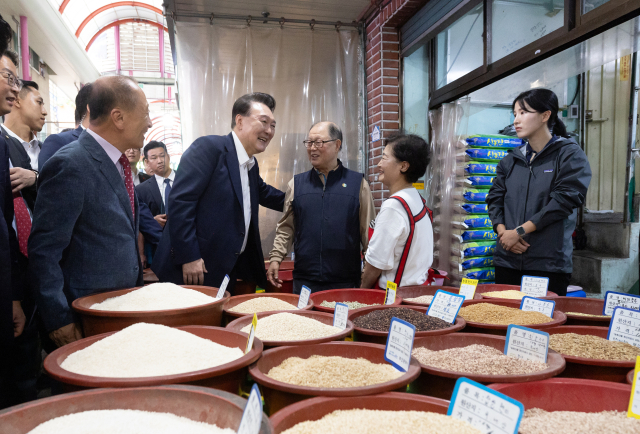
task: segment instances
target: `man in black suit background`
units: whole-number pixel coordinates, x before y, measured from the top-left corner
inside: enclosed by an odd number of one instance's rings
[[[284,204],[284,193],[264,182],[259,174],[259,168],[254,156],[264,151],[275,134],[276,122],[274,118],[275,100],[271,95],[258,92],[241,96],[233,105],[231,122],[232,132],[225,136],[206,136],[198,138],[183,154],[168,203],[169,218],[155,256],[152,268],[160,280],[181,284],[197,284],[218,287],[227,273],[230,277],[228,289],[232,295],[236,278],[265,287],[267,282],[258,223],[259,205],[282,212]]]
[[[131,148],[126,151],[125,155],[129,161],[132,172],[134,185],[136,187],[145,181],[151,178],[151,176],[139,171],[137,165],[140,161],[141,154],[140,149]]]
[[[76,128],[68,131],[50,135],[47,137],[42,145],[38,159],[38,170],[41,171],[46,161],[64,146],[78,139],[83,130],[89,126],[89,119],[90,115],[88,107],[88,101],[92,86],[92,83],[87,83],[79,91],[75,99],[76,108],[75,111],[75,118]]]
[[[140,184],[136,189],[141,201],[147,204],[155,220],[164,228],[167,220],[167,208],[166,204],[176,175],[170,165],[170,156],[164,143],[157,141],[150,141],[144,148],[144,157],[154,174],[150,181]]]

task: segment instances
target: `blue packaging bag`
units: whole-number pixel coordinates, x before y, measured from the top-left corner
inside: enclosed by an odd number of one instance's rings
[[[496,149],[492,149],[475,148],[471,149],[467,149],[465,152],[472,160],[487,161],[499,161],[509,153],[505,150]]]
[[[467,144],[471,146],[483,147],[512,148],[524,145],[523,142],[520,138],[507,137],[475,136],[471,136],[466,139]]]
[[[497,235],[492,229],[488,230],[484,229],[482,230],[468,230],[463,232],[461,236],[464,242],[472,241],[487,240],[497,240]]]
[[[495,176],[472,176],[465,179],[466,184],[470,185],[475,188],[489,188],[492,186]]]
[[[473,268],[492,267],[494,264],[493,260],[493,256],[488,257],[470,258],[460,263],[461,267],[465,270]]]
[[[469,163],[465,168],[465,172],[470,175],[495,175],[496,173],[497,163]]]
[[[492,228],[493,226],[491,220],[487,217],[477,217],[473,218],[465,219],[463,223],[468,227],[471,228]]]
[[[484,203],[486,198],[488,194],[488,191],[484,190],[468,190],[464,192],[463,196],[466,201],[471,202],[475,202]]]
[[[479,280],[495,280],[495,269],[490,267],[485,268],[474,268],[462,271],[463,276],[467,278]]]
[[[471,214],[487,214],[488,212],[488,205],[486,204],[461,204],[461,207],[466,213]]]
[[[468,245],[465,245],[462,251],[463,257],[493,256],[496,248],[496,242],[492,241],[487,241],[485,242],[478,242],[468,243]]]

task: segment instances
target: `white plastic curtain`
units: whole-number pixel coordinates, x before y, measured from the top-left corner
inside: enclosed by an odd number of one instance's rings
[[[356,30],[337,30],[333,28],[296,27],[272,25],[237,25],[184,22],[176,22],[177,71],[184,151],[197,138],[204,135],[228,135],[230,131],[232,105],[238,97],[251,92],[263,92],[271,94],[276,100],[275,116],[277,123],[276,134],[265,152],[256,156],[260,169],[260,173],[265,182],[284,191],[289,181],[294,175],[311,169],[303,142],[311,125],[320,121],[333,121],[342,129],[344,141],[339,158],[349,169],[363,171],[364,165],[363,92],[362,51],[360,37]],[[282,213],[261,208],[259,216],[263,251],[266,255],[272,246],[275,235],[275,226]]]

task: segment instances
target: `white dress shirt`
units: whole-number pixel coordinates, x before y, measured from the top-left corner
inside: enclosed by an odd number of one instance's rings
[[[40,145],[38,140],[34,134],[30,142],[27,142],[13,132],[3,124],[2,126],[7,133],[12,137],[16,139],[22,144],[30,159],[31,167],[34,170],[38,171],[38,158],[40,151]]]
[[[166,186],[164,182],[166,180],[164,179],[169,179],[169,183],[171,188],[173,188],[173,184],[175,177],[175,171],[171,170],[171,171],[168,177],[166,178],[156,174],[154,176],[159,188],[163,204],[166,206],[165,190]]]
[[[114,146],[107,141],[96,133],[89,129],[85,129],[98,143],[105,151],[111,160],[115,165],[122,179],[125,180],[124,169],[119,161],[120,157],[124,154]]]
[[[251,217],[251,205],[250,188],[248,175],[248,171],[252,169],[255,164],[255,157],[249,157],[244,147],[235,133],[236,132],[232,132],[238,158],[242,190],[243,206],[244,211],[245,231],[243,243],[240,253],[242,253],[245,249],[247,242]]]
[[[15,214],[14,212],[12,223],[12,225],[17,237],[17,224]],[[27,205],[25,200],[25,205],[32,221],[33,218],[33,216],[31,212],[31,211]],[[9,167],[10,169],[14,167],[10,159],[9,161]],[[19,194],[22,196],[22,193]],[[24,201],[24,198],[21,199]]]

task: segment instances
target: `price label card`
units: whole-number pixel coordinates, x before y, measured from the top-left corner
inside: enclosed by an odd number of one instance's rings
[[[624,342],[640,348],[640,311],[621,307],[616,307],[613,312],[607,337],[608,340]]]
[[[544,277],[528,276],[523,276],[521,283],[521,291],[528,295],[532,297],[543,297],[547,296],[547,292],[549,284],[549,278]]]
[[[335,310],[334,308],[334,313],[333,326],[344,330],[347,326],[348,314],[349,309],[347,305],[343,303],[336,303]]]
[[[463,278],[462,281],[459,292],[460,295],[464,296],[465,300],[470,300],[474,298],[476,289],[479,281],[474,279]]]
[[[635,369],[633,376],[632,389],[629,405],[628,412],[628,417],[640,419],[640,356],[637,356],[636,360]]]
[[[230,279],[228,275],[225,275],[225,276],[220,286],[216,296],[216,299],[222,299],[224,295]]]
[[[254,313],[248,338],[246,347],[245,352],[246,355],[252,349],[258,318],[257,320],[257,315],[258,314]]]
[[[299,300],[297,307],[298,309],[302,309],[308,305],[309,298],[311,293],[311,290],[307,287],[303,285],[301,289]]]
[[[504,354],[511,357],[527,360],[547,363],[548,350],[549,344],[549,334],[545,332],[513,324],[508,326]]]
[[[501,434],[517,434],[524,411],[524,406],[519,402],[507,396],[469,379],[462,377],[457,380],[450,402],[447,415],[466,422],[484,433]]]
[[[612,316],[613,312],[616,307],[622,307],[631,309],[636,310],[640,310],[640,296],[636,295],[611,291],[607,291],[605,297],[605,301],[602,315]]]
[[[410,365],[411,356],[416,328],[411,324],[395,317],[393,317],[391,321],[384,355],[384,359],[391,364],[397,369],[403,372],[407,371]]]
[[[385,305],[390,305],[394,303],[395,301],[397,286],[398,285],[393,282],[389,281],[387,281],[387,285],[385,299]]]
[[[526,296],[521,301],[520,309],[524,311],[533,311],[542,313],[550,317],[553,317],[555,306],[555,301],[551,300],[544,300]]]
[[[263,414],[262,401],[257,383],[252,386],[251,392],[247,401],[238,430],[238,434],[258,434],[260,430]]]
[[[464,301],[465,297],[461,295],[451,293],[441,290],[437,290],[428,308],[427,315],[439,318],[453,324]]]

